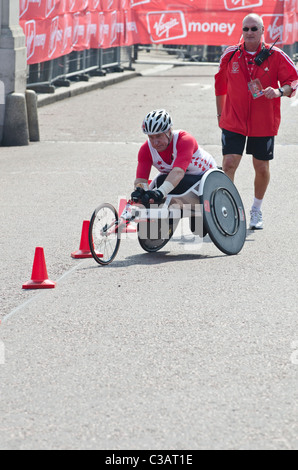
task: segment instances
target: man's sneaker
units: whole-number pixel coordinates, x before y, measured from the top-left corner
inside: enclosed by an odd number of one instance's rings
[[[252,230],[259,230],[263,229],[263,224],[262,211],[257,209],[255,209],[253,208],[250,213],[251,218],[250,221],[249,229]]]

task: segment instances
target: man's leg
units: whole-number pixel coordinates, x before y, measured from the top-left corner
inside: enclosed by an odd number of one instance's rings
[[[253,157],[253,164],[255,171],[255,185],[254,183],[255,191],[255,197],[260,200],[263,200],[270,181],[270,163],[269,161],[265,161],[259,160]]]
[[[222,129],[222,146],[223,162],[222,164],[223,170],[232,181],[234,182],[235,173],[241,161],[246,141],[246,136],[229,131],[225,129]]]
[[[234,182],[235,174],[238,167],[240,163],[242,156],[243,155],[233,154],[228,154],[223,156],[223,170],[232,181]]]
[[[262,213],[261,209],[264,197],[270,181],[270,170],[269,161],[265,161],[259,160],[253,157],[253,164],[255,171],[255,184],[254,182],[255,195],[254,202],[251,211],[250,229],[263,229],[263,220]]]

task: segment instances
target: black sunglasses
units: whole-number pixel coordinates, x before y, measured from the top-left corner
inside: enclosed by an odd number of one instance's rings
[[[246,32],[248,32],[250,30],[254,32],[258,31],[259,28],[255,26],[254,26],[250,28],[247,27],[243,27],[243,31]]]

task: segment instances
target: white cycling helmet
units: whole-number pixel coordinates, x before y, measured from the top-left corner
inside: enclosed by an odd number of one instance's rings
[[[145,118],[143,122],[142,128],[144,133],[148,135],[153,135],[163,133],[165,133],[173,126],[171,117],[167,111],[162,109],[163,110],[155,110],[149,113]]]

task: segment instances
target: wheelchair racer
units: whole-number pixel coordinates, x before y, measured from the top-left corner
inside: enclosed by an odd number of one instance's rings
[[[141,202],[145,207],[149,204],[159,204],[169,194],[182,194],[202,178],[204,173],[210,169],[218,167],[213,157],[198,144],[196,139],[190,134],[183,130],[173,130],[172,118],[165,109],[151,111],[145,118],[142,127],[143,132],[148,136],[147,142],[143,144],[138,153],[138,162],[134,186],[135,188],[131,195],[132,200],[136,202]],[[149,190],[148,180],[153,165],[160,173],[155,180],[155,185],[156,189]]]

